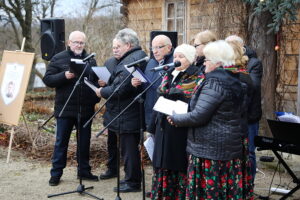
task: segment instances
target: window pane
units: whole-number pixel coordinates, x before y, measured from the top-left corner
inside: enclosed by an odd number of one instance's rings
[[[176,27],[176,31],[180,33],[183,33],[183,26],[184,28],[183,23],[183,19],[177,19]]]
[[[175,7],[174,3],[171,3],[166,6],[168,6],[167,10],[167,14],[168,18],[174,18],[175,14]]]
[[[181,2],[177,4],[177,17],[183,17],[184,15],[184,4],[185,3]]]
[[[178,34],[178,45],[184,44],[183,43],[183,35],[182,34]]]
[[[167,30],[170,31],[174,31],[174,20],[168,20],[167,23]]]

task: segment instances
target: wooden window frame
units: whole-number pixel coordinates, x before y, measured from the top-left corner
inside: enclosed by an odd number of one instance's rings
[[[164,20],[163,18],[164,29],[167,31],[177,31],[178,33],[178,39],[181,34],[182,36],[182,43],[186,43],[186,37],[187,33],[186,28],[186,21],[187,15],[186,17],[187,9],[187,1],[185,0],[165,0],[164,7]],[[168,18],[168,5],[170,4],[174,4],[174,18],[172,18]],[[177,8],[179,3],[183,3],[184,7],[183,12],[183,16],[179,17],[177,15]],[[181,33],[178,32],[177,27],[177,19],[182,19],[183,21],[183,32]],[[168,30],[168,20],[172,20],[173,19],[174,23],[174,29],[176,30]],[[180,44],[179,42],[178,40],[178,44]]]

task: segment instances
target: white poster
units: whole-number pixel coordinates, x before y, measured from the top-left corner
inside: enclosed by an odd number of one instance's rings
[[[1,96],[3,100],[3,102],[7,105],[14,101],[19,93],[21,85],[22,78],[24,73],[24,65],[17,63],[7,63],[4,70],[4,74],[3,79],[1,85]]]

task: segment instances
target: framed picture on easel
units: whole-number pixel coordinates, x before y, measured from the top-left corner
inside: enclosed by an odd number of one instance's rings
[[[30,53],[14,51],[4,51],[1,64],[0,73],[0,86],[1,84],[0,93],[0,123],[11,125],[18,125],[19,120],[24,100],[29,79],[34,58],[34,53]]]

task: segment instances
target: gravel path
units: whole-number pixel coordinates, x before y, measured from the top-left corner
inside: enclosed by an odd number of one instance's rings
[[[76,167],[67,167],[64,171],[64,175],[62,176],[62,180],[59,186],[53,187],[48,185],[50,165],[50,162],[40,162],[26,158],[20,152],[12,151],[10,163],[6,163],[7,148],[0,146],[0,200],[39,200],[48,199],[46,195],[76,190],[76,189],[80,182],[76,179]],[[94,189],[88,190],[86,191],[100,198],[104,198],[106,200],[112,200],[116,199],[116,193],[113,192],[113,189],[116,185],[116,178],[108,180],[96,182],[83,181],[85,187],[94,186]],[[258,163],[258,168],[264,173],[258,172],[255,184],[255,189],[256,199],[258,199],[258,195],[266,196],[274,173],[274,168],[268,167],[263,163]],[[59,200],[78,200],[76,199],[86,200],[95,199],[85,195],[80,195],[79,193],[75,193],[52,198],[50,199]],[[276,174],[273,181],[273,186],[277,184],[292,186],[291,179],[287,174],[283,173],[280,175]],[[142,200],[142,192],[132,193],[120,194],[121,200]],[[146,183],[146,191],[149,191],[151,182],[151,175],[152,173],[151,166],[145,167]],[[93,171],[93,173],[98,175],[104,171],[104,168],[98,168]],[[300,200],[300,190],[290,199],[295,200]],[[270,200],[278,199],[282,196],[272,194]],[[272,163],[276,166],[276,162]]]

